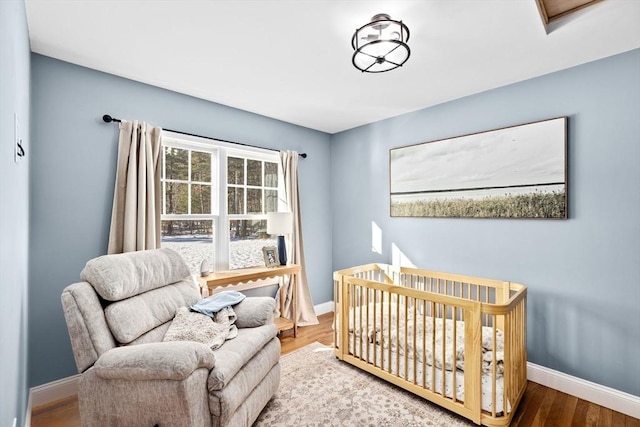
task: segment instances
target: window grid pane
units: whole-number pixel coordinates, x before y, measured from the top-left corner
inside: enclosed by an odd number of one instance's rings
[[[227,192],[228,197],[227,198],[228,211],[229,215],[237,214],[241,215],[245,213],[244,202],[245,191],[243,187],[229,186]]]
[[[264,186],[266,187],[277,188],[278,184],[278,164],[270,162],[264,162]]]
[[[274,212],[278,212],[278,195],[277,190],[266,189],[264,190],[265,196],[264,195],[265,205],[265,213]]]
[[[227,161],[227,185],[245,185],[245,176],[244,172],[245,164],[244,159],[235,157],[229,157]]]
[[[247,188],[247,214],[256,214],[258,215],[263,213],[262,194],[262,189],[258,188]]]
[[[201,263],[206,259],[211,269],[215,264],[215,245],[213,220],[162,220],[161,223],[162,234],[161,247],[171,248],[181,254],[188,266],[191,273],[199,275]]]
[[[211,185],[195,184],[191,184],[191,214],[211,214]]]
[[[262,187],[262,161],[256,160],[247,159],[247,185]]]
[[[262,250],[263,246],[276,246],[276,240],[266,233],[266,220],[244,219],[233,220],[233,219],[229,221],[229,234],[230,238],[229,257],[229,265],[230,269],[244,268],[253,266],[264,265]]]
[[[170,214],[188,214],[188,184],[177,182],[166,182],[166,188],[165,199],[166,203],[165,208],[165,213]]]
[[[211,183],[211,169],[212,157],[210,153],[194,151],[192,151],[191,166],[191,181],[196,182]]]
[[[188,172],[189,162],[188,158],[189,154],[189,150],[171,147],[165,147],[165,159],[166,179],[184,180],[185,182],[188,178]]]

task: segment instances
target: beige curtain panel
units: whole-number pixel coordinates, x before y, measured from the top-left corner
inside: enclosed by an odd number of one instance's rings
[[[121,120],[120,128],[116,179],[108,248],[109,254],[151,249],[160,248],[161,230],[160,214],[161,210],[161,141],[162,129],[142,122]]]
[[[298,181],[298,153],[291,151],[281,151],[280,156],[281,166],[283,171],[285,191],[288,206],[293,216],[293,230],[290,236],[290,247],[288,251],[291,262],[301,265],[301,272],[298,276],[297,291],[296,293],[297,297],[298,326],[304,326],[315,325],[319,323],[314,309],[308,285],[303,248],[302,225],[300,211]],[[284,316],[288,318],[292,318],[292,291],[290,286],[287,286],[285,299]]]

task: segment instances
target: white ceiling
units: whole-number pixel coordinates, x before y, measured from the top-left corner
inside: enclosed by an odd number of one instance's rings
[[[329,133],[333,133],[591,61],[640,47],[640,0],[606,0],[563,19],[547,35],[534,0],[337,1],[330,0],[25,0],[32,51],[80,65]],[[382,12],[406,23],[410,30],[411,57],[402,68],[379,74],[361,73],[351,65],[351,36],[356,28],[365,24],[374,14]]]

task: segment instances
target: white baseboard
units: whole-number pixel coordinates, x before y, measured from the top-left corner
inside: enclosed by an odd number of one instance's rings
[[[334,311],[334,303],[333,301],[330,301],[320,304],[314,306],[314,310],[316,314],[316,315],[320,315]]]
[[[579,398],[636,418],[640,418],[640,397],[592,382],[541,366],[528,362],[527,365],[527,376],[528,380],[565,393],[575,396]]]
[[[33,408],[76,394],[78,390],[78,382],[80,375],[79,374],[68,377],[31,388],[29,394],[29,405]]]

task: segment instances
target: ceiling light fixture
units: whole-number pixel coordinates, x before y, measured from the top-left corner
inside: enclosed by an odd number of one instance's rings
[[[362,72],[377,73],[389,71],[401,66],[407,61],[410,55],[410,50],[407,42],[409,38],[409,28],[401,21],[392,20],[388,14],[381,13],[372,17],[371,22],[357,29],[352,38],[352,46],[355,51],[352,58],[353,65]]]

